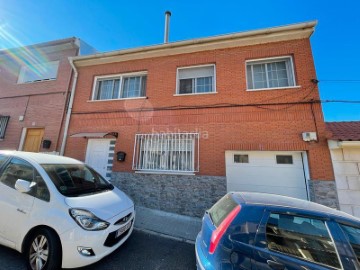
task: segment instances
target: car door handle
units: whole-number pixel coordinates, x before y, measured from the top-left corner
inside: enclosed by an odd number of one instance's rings
[[[273,269],[277,270],[281,270],[285,269],[285,265],[281,263],[276,262],[272,260],[267,260],[267,264]]]

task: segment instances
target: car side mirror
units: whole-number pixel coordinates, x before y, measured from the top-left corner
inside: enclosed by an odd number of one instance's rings
[[[15,184],[15,189],[22,193],[28,193],[31,189],[33,185],[31,182],[25,180],[19,179],[18,179]]]

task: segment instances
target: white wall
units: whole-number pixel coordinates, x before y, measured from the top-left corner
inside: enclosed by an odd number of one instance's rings
[[[329,146],[331,154],[334,170],[337,189],[340,207],[341,210],[350,214],[360,217],[360,144],[353,143],[352,146],[342,146],[336,141],[329,141]]]

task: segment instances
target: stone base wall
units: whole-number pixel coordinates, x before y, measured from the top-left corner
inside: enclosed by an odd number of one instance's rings
[[[117,172],[112,172],[111,182],[131,197],[137,205],[149,208],[195,217],[202,217],[206,209],[210,208],[216,201],[226,194],[226,176],[207,176],[185,175],[151,174],[144,174]]]
[[[333,208],[339,209],[339,203],[337,193],[336,185],[335,181],[323,180],[310,180],[309,182],[310,194],[310,200],[317,203]]]

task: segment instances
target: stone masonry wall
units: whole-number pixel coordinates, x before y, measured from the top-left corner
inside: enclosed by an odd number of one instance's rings
[[[336,183],[339,200],[340,208],[341,210],[357,217],[360,217],[360,148],[339,148],[337,149],[331,149],[331,155],[333,162]]]
[[[111,182],[123,191],[133,199],[136,205],[189,216],[198,217],[202,217],[205,210],[209,208],[219,199],[226,194],[226,177],[218,176],[173,175],[163,174],[139,174],[133,173],[113,172]]]
[[[322,204],[329,207],[339,209],[339,205],[335,181],[331,181],[327,180],[326,181],[320,180],[309,180],[310,196],[310,200],[317,203]]]

